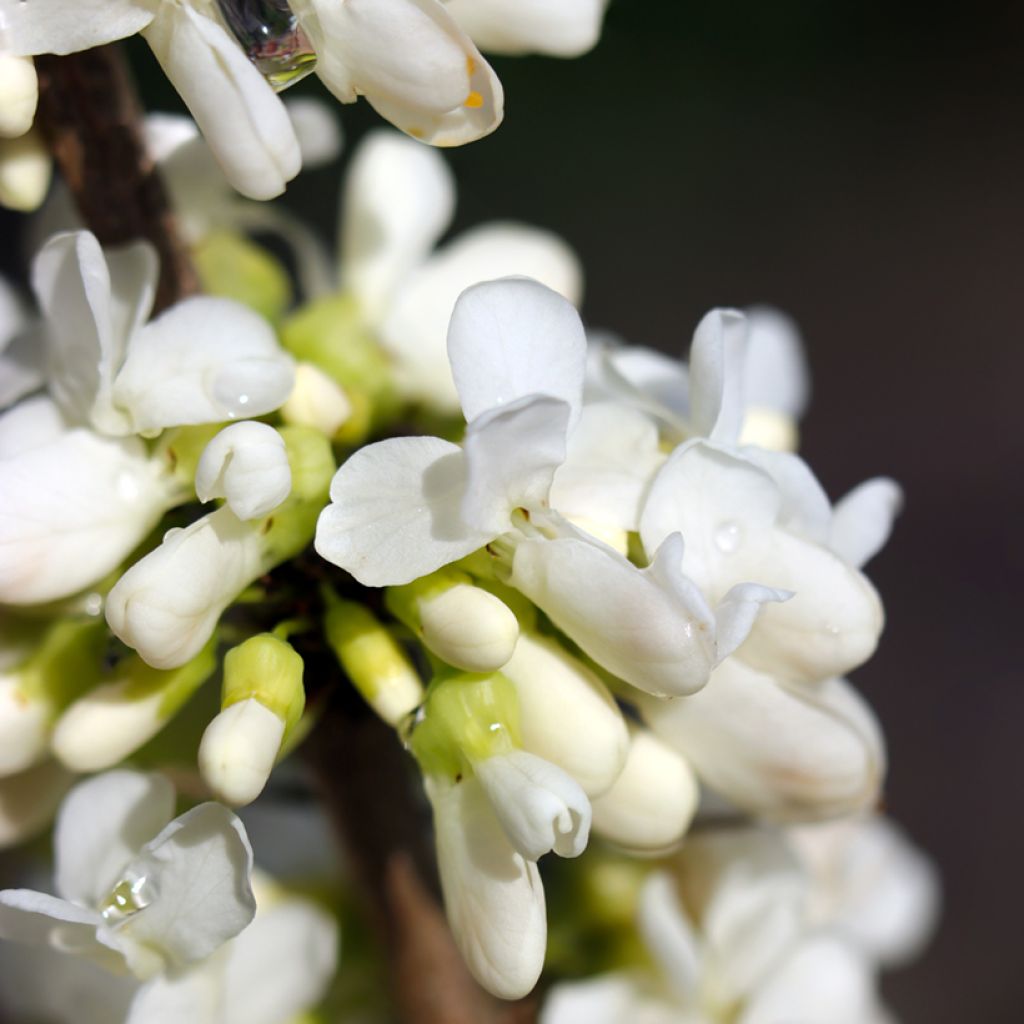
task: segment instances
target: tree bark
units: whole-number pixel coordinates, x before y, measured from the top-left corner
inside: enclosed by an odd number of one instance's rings
[[[117,246],[144,238],[155,246],[161,264],[154,311],[158,312],[199,290],[198,279],[187,251],[178,234],[166,192],[153,161],[145,149],[142,132],[143,113],[124,57],[116,44],[63,56],[44,55],[35,58],[40,87],[38,122],[83,221],[104,246]]]

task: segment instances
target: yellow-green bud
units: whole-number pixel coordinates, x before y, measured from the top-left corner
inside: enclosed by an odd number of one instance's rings
[[[295,371],[295,383],[291,394],[279,411],[285,423],[313,428],[331,440],[337,436],[353,414],[353,406],[342,387],[332,378],[312,363],[299,362]]]
[[[365,700],[382,719],[394,727],[419,705],[423,698],[423,686],[414,667],[386,628],[364,607],[354,602],[342,601],[329,594],[324,624],[327,640],[345,671]]]
[[[192,254],[203,289],[207,293],[235,300],[248,306],[272,322],[276,322],[284,315],[292,300],[292,290],[287,273],[282,265],[264,249],[243,236],[234,232],[220,230],[208,233],[193,249]]]
[[[389,610],[419,636],[430,651],[443,661],[465,671],[481,673],[495,671],[507,663],[514,651],[519,631],[517,617],[497,596],[474,585],[470,576],[452,568],[444,568],[403,586],[388,588],[386,600]]]
[[[514,686],[500,672],[485,676],[459,675],[441,679],[431,687],[420,718],[411,734],[409,745],[426,774],[454,776],[471,769],[473,763],[496,755],[509,753],[521,747],[518,700]]]
[[[352,296],[342,294],[325,297],[305,306],[284,324],[281,335],[283,344],[297,359],[313,363],[329,375],[341,386],[352,405],[352,414],[342,429],[338,439],[348,444],[358,444],[366,438],[372,429],[394,417],[400,405],[389,360],[363,322],[357,302]]]
[[[181,485],[184,499],[193,494],[195,475],[201,455],[209,443],[222,427],[215,423],[181,427],[165,432],[156,443],[155,456],[163,459],[174,478]]]
[[[215,639],[211,638],[200,652],[182,666],[168,670],[155,669],[136,654],[123,659],[114,670],[114,677],[78,699],[67,709],[56,724],[51,743],[53,753],[69,769],[79,772],[99,771],[116,764],[134,752],[154,736],[214,672],[217,665]]]
[[[224,660],[221,710],[243,700],[254,699],[276,714],[284,723],[286,733],[290,733],[297,725],[305,707],[303,680],[304,663],[301,657],[289,643],[269,633],[265,633],[252,637],[229,651]]]

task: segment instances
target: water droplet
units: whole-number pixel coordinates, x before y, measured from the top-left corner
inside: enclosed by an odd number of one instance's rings
[[[226,25],[248,57],[275,90],[281,91],[301,80],[315,69],[317,56],[300,23],[286,0],[216,0],[216,4]]]
[[[103,598],[101,594],[93,592],[86,596],[83,602],[83,609],[86,615],[96,618],[103,612]]]
[[[142,910],[151,903],[154,897],[153,889],[145,875],[134,879],[124,879],[116,885],[100,908],[101,916],[109,923],[119,922]]]
[[[727,554],[734,553],[739,547],[742,542],[742,531],[739,525],[733,522],[727,522],[718,526],[714,534],[714,543],[721,552]]]

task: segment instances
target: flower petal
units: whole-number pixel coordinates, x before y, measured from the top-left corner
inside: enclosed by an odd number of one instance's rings
[[[395,293],[393,303],[382,325],[382,341],[395,357],[397,381],[408,396],[447,411],[457,412],[459,401],[449,364],[446,337],[458,295],[473,284],[516,275],[532,278],[562,295],[575,306],[582,299],[582,274],[577,256],[558,236],[534,228],[513,223],[489,223],[462,233],[415,270]]]
[[[584,406],[579,422],[569,438],[565,463],[557,470],[551,492],[551,505],[569,518],[582,517],[631,531],[638,530],[641,502],[654,475],[664,459],[660,451],[657,427],[645,414],[626,406],[606,401]]]
[[[570,430],[580,415],[586,355],[586,338],[579,315],[569,301],[538,282],[523,278],[508,278],[476,285],[463,292],[455,306],[448,332],[448,349],[453,375],[467,422],[488,411],[530,395],[543,395],[564,400],[571,407]]]
[[[397,287],[427,256],[451,220],[455,202],[455,185],[452,173],[438,152],[391,131],[379,129],[370,132],[358,146],[347,173],[342,206],[340,263],[343,286],[357,296],[364,318],[376,324],[389,306]],[[443,350],[443,339],[450,313],[450,306],[444,315],[438,347]]]
[[[546,944],[546,925],[544,892],[537,866],[516,851],[498,820],[478,779],[470,776],[455,784],[428,778],[426,785],[434,810],[438,862],[447,915],[455,940],[471,972],[490,993],[506,999],[520,998],[532,989],[542,970]]]
[[[321,556],[351,573],[367,587],[407,583],[465,555],[487,543],[495,535],[473,529],[461,520],[460,509],[466,486],[466,465],[462,452],[456,445],[431,437],[393,438],[360,449],[340,467],[331,484],[331,502],[319,516],[315,546]]]
[[[129,414],[134,432],[151,433],[170,426],[205,423],[262,415],[279,407],[289,397],[294,381],[294,362],[278,345],[272,328],[260,315],[240,304],[223,298],[195,297],[176,304],[136,334],[114,386],[114,401]]]
[[[229,508],[242,520],[261,519],[284,501],[291,489],[291,472],[283,438],[273,427],[256,421],[244,421],[232,425],[219,432],[204,449],[197,467],[195,481],[197,495],[203,503],[215,497],[225,497]]]
[[[143,33],[168,78],[175,85],[232,185],[252,199],[270,199],[280,194],[302,166],[299,145],[285,107],[266,80],[219,24],[187,5],[159,3],[151,25]]]
[[[745,310],[748,327],[748,339],[743,368],[745,403],[748,407],[775,409],[795,421],[801,417],[808,403],[810,384],[803,343],[796,323],[787,314],[768,306],[756,306]]]
[[[578,56],[590,50],[598,42],[602,19],[608,0],[561,0],[557,5],[541,0],[446,0],[446,7],[477,45],[488,52],[506,54],[538,53],[562,57]]]
[[[567,425],[572,410],[563,400],[532,396],[500,406],[478,417],[470,423],[463,441],[467,476],[465,496],[461,505],[463,519],[475,529],[492,537],[509,530],[511,512],[517,508],[534,509],[545,507],[555,471],[565,458]]]
[[[50,443],[69,431],[58,407],[48,395],[42,394],[26,399],[0,415],[0,460],[5,460]]]
[[[147,0],[74,0],[74,4],[62,0],[35,0],[31,3],[5,3],[3,13],[5,50],[18,55],[31,55],[48,53],[65,54],[81,51],[131,36],[143,29],[153,19],[153,4]]]
[[[698,1003],[701,980],[701,949],[692,924],[680,901],[677,888],[670,874],[662,869],[650,874],[645,880],[639,896],[637,911],[637,925],[645,944],[673,989],[684,1003]]]
[[[166,482],[159,477],[160,467],[149,460],[139,440],[111,441],[85,430],[73,430],[42,446],[5,460],[0,478],[0,602],[30,604],[65,597],[85,588],[113,570],[147,534],[175,499]]]
[[[857,486],[836,504],[834,509],[828,546],[845,561],[856,568],[862,567],[884,546],[890,534],[895,516],[899,514],[903,503],[902,492],[898,484],[887,478],[875,478]]]
[[[0,938],[31,944],[49,944],[55,931],[59,928],[69,942],[86,944],[95,941],[95,930],[103,921],[95,910],[77,906],[65,900],[31,890],[19,889],[0,890]]]
[[[104,773],[79,784],[67,796],[58,815],[54,837],[57,889],[64,898],[81,905],[98,907],[122,877],[128,863],[174,816],[175,795],[172,784],[163,775],[122,770]]]
[[[876,799],[884,770],[884,749],[873,714],[846,681],[835,679],[816,686],[787,689],[733,657],[717,667],[704,691],[686,699],[661,702],[641,698],[642,717],[660,737],[687,756],[705,782],[738,806],[760,816],[784,820],[811,820],[842,814],[870,805]]]
[[[714,309],[702,319],[695,332],[690,352],[689,374],[691,427],[694,434],[724,443],[734,443],[740,435],[744,415],[743,376],[748,330],[746,317],[737,310]]]
[[[527,860],[536,861],[550,851],[564,857],[578,857],[586,847],[589,836],[591,817],[590,804],[578,783],[557,766],[522,749],[506,754],[493,756],[474,763],[474,771],[507,835],[515,847]]]
[[[115,934],[159,951],[173,967],[201,961],[244,929],[253,920],[255,905],[249,879],[252,869],[252,851],[240,820],[220,804],[204,803],[175,819],[134,858],[124,872],[125,879],[149,879],[155,896],[152,902],[114,927]]]

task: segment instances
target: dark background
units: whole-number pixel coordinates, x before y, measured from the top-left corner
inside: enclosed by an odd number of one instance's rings
[[[1020,758],[1024,745],[1022,647],[1024,340],[1020,313],[1024,250],[1024,4],[931,4],[921,16],[890,3],[615,0],[598,50],[578,61],[496,59],[507,93],[507,119],[495,136],[449,155],[461,181],[457,228],[497,217],[522,219],[557,231],[579,251],[587,271],[586,318],[633,341],[683,353],[699,316],[712,305],[770,302],[794,314],[806,333],[816,396],[803,428],[803,451],[834,499],[868,475],[890,474],[904,483],[908,503],[890,545],[869,569],[886,602],[890,622],[877,657],[854,676],[884,723],[892,760],[885,805],[939,864],[946,894],[942,929],[923,959],[884,981],[892,1006],[908,1024],[999,1024],[1024,1020],[1021,875],[1024,868]],[[307,174],[288,200],[330,223],[336,203],[337,169]],[[150,108],[178,106],[143,46],[132,47]],[[341,113],[349,143],[377,121],[364,103]]]

